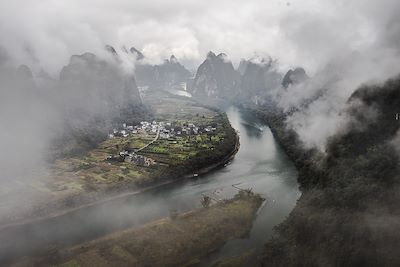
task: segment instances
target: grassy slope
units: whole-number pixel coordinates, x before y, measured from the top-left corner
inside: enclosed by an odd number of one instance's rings
[[[197,263],[208,254],[219,248],[229,239],[238,238],[246,234],[250,229],[257,210],[264,199],[256,195],[237,194],[233,199],[218,203],[206,209],[201,209],[180,215],[175,220],[163,219],[146,225],[139,229],[130,229],[112,234],[106,237],[61,251],[56,252],[43,258],[27,261],[16,266],[46,266],[56,264],[62,266],[161,266],[186,266]]]

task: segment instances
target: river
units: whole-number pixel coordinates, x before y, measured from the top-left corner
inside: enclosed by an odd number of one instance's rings
[[[182,181],[138,195],[128,196],[78,210],[56,218],[50,219],[45,222],[35,223],[28,226],[20,226],[0,232],[0,259],[7,260],[22,254],[28,254],[42,249],[75,244],[102,236],[113,231],[141,224],[163,217],[168,216],[171,209],[175,209],[181,212],[187,211],[200,206],[200,200],[203,193],[210,194],[217,198],[229,198],[238,191],[232,185],[234,184],[241,188],[252,188],[254,192],[259,193],[271,200],[262,207],[247,238],[229,241],[223,248],[214,254],[207,260],[207,264],[212,262],[217,257],[237,254],[247,249],[256,248],[260,249],[273,232],[273,227],[283,221],[293,208],[300,195],[298,187],[296,169],[275,140],[269,128],[249,114],[243,112],[231,106],[226,112],[233,127],[239,132],[241,145],[239,151],[230,164],[209,174],[195,178]]]

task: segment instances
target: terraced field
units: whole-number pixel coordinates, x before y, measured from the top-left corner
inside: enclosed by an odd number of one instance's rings
[[[161,93],[157,93],[145,99],[153,110],[157,121],[171,122],[175,125],[181,125],[192,123],[199,126],[216,125],[217,130],[212,133],[204,133],[196,135],[178,136],[167,139],[159,139],[141,151],[140,154],[155,160],[157,164],[150,166],[142,166],[125,162],[110,162],[106,160],[107,156],[117,154],[123,149],[134,150],[144,146],[154,140],[155,134],[137,134],[126,137],[116,137],[102,142],[97,148],[87,152],[84,156],[67,158],[56,161],[52,167],[53,175],[48,187],[52,191],[78,193],[84,191],[94,191],[104,189],[111,186],[122,185],[129,183],[138,186],[145,186],[171,178],[168,176],[189,174],[225,155],[232,151],[235,144],[235,135],[225,115],[199,105],[187,99],[177,98]]]
[[[214,125],[217,129],[212,133],[205,133],[188,136],[178,136],[167,139],[160,138],[138,153],[154,160],[156,164],[148,166],[137,165],[131,162],[117,161],[108,161],[107,157],[111,155],[117,155],[125,149],[136,149],[144,146],[154,139],[156,133],[140,134],[132,134],[127,137],[117,137],[103,141],[94,148],[78,156],[74,156],[58,159],[45,169],[38,170],[37,176],[42,178],[20,184],[24,187],[14,194],[11,188],[2,188],[0,192],[0,200],[4,200],[2,210],[7,208],[7,201],[20,201],[19,195],[23,194],[27,209],[12,209],[2,211],[8,216],[3,216],[1,223],[7,223],[37,216],[41,217],[53,212],[59,212],[67,208],[73,208],[125,192],[134,191],[149,186],[160,184],[188,175],[193,175],[203,169],[220,161],[233,152],[237,143],[236,134],[225,115],[211,108],[205,107],[187,98],[178,97],[162,92],[154,92],[145,96],[144,101],[152,112],[153,119],[159,121],[170,122],[177,126],[192,123],[198,126]]]

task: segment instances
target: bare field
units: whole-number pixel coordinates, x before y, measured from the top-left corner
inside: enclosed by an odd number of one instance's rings
[[[114,233],[102,238],[59,251],[53,251],[44,258],[27,259],[16,266],[123,266],[188,266],[199,263],[201,259],[219,248],[230,239],[239,238],[247,234],[250,229],[257,210],[263,201],[260,196],[252,194],[238,194],[233,199],[220,202],[208,208],[204,208],[183,214],[174,219],[166,218],[147,224],[140,228],[134,228]]]

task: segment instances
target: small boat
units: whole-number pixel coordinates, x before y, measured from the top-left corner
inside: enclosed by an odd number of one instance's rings
[[[193,174],[193,177],[198,177],[198,176],[197,172],[196,174]]]

